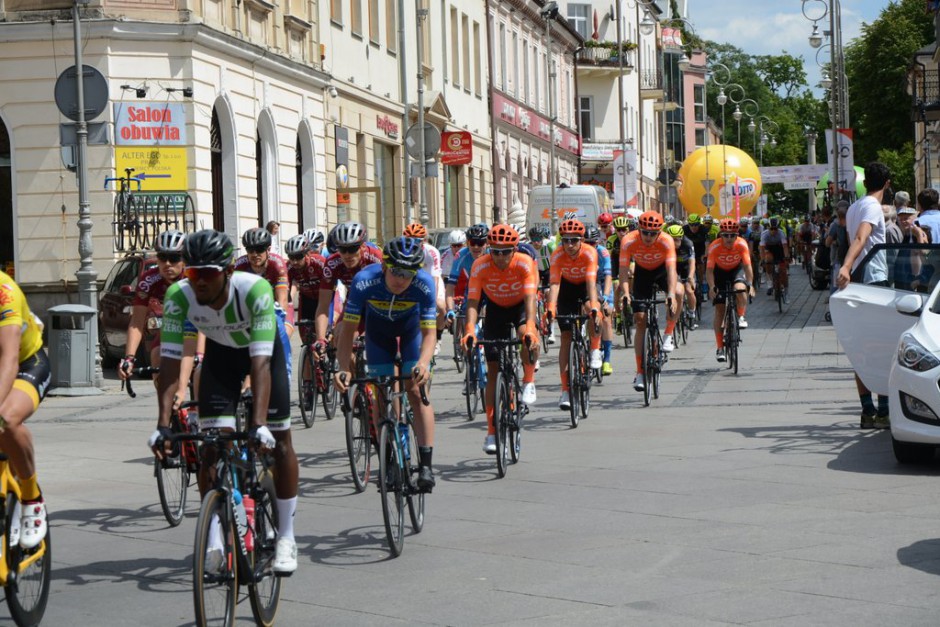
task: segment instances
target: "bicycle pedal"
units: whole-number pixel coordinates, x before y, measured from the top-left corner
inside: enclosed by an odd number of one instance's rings
[[[278,578],[288,578],[292,576],[294,572],[273,572],[274,576]]]

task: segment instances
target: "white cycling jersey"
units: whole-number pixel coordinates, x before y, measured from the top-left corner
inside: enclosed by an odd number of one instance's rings
[[[441,256],[439,251],[434,247],[426,242],[423,243],[425,258],[423,269],[429,273],[432,277],[437,278],[442,276]]]

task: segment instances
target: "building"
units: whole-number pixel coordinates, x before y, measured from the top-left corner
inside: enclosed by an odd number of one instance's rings
[[[940,189],[940,72],[938,72],[937,41],[917,51],[908,70],[908,90],[912,98],[911,116],[914,133],[915,166],[914,170],[916,191],[928,188]]]

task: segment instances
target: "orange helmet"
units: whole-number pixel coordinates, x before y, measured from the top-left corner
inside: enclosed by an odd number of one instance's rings
[[[655,230],[660,230],[663,225],[663,218],[659,213],[652,211],[645,211],[639,218],[639,229],[651,231]]]
[[[604,212],[599,215],[597,219],[597,224],[602,227],[612,224],[614,218],[611,213]]]
[[[572,218],[563,221],[559,227],[559,233],[563,236],[568,235],[581,236],[583,237],[585,230],[584,224],[580,220]]]
[[[739,234],[739,227],[738,222],[733,219],[728,218],[726,219],[722,219],[719,224],[719,229],[721,233],[730,233]]]
[[[492,246],[516,246],[519,241],[519,234],[512,226],[505,224],[495,224],[490,230],[488,236],[488,243]]]
[[[403,236],[408,237],[423,239],[427,237],[427,229],[423,224],[417,222],[407,225],[403,232]]]

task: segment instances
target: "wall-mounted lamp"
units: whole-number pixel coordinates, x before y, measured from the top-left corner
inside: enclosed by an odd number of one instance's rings
[[[327,90],[331,98],[337,98],[339,95],[338,91],[335,86],[331,85],[329,85],[328,90]]]
[[[175,87],[168,87],[163,89],[168,93],[181,92],[183,96],[189,98],[193,97],[193,88],[191,87],[173,88]]]
[[[142,86],[134,87],[130,85],[126,84],[119,87],[125,91],[134,91],[137,98],[145,98],[149,90],[149,86],[145,84]]]

